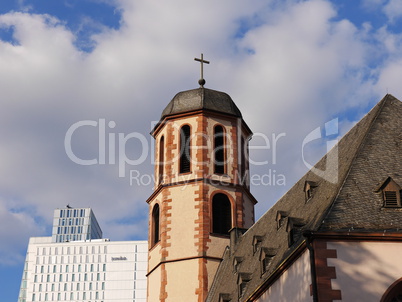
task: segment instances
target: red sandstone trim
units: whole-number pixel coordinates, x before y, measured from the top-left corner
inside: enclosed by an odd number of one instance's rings
[[[160,302],[166,302],[164,301],[168,298],[168,294],[166,289],[167,283],[167,273],[164,262],[162,265],[161,263],[161,282],[160,293],[159,298]]]
[[[168,242],[170,238],[169,234],[171,221],[171,213],[170,211],[172,207],[171,204],[172,200],[170,196],[170,191],[165,189],[162,193],[162,201],[160,211],[161,209],[160,220],[160,251],[161,261],[163,261],[169,256],[168,249],[172,244]],[[160,301],[165,301],[168,295],[166,290],[167,280],[167,273],[164,263],[161,266],[161,278],[160,297]]]
[[[236,222],[236,227],[244,228],[245,224],[245,218],[244,203],[243,194],[242,190],[236,189],[235,193],[236,199],[236,218],[237,224]]]
[[[195,202],[195,209],[198,210],[198,218],[194,222],[195,227],[194,232],[195,245],[197,248],[198,256],[202,258],[199,259],[198,279],[199,283],[198,288],[194,291],[198,297],[198,302],[203,302],[206,298],[208,291],[208,280],[207,261],[204,257],[206,256],[208,248],[208,243],[212,241],[209,237],[210,223],[211,219],[209,214],[210,208],[208,200],[209,191],[209,187],[202,183],[195,192],[196,195],[194,200]]]
[[[341,290],[332,289],[332,284],[331,280],[336,278],[336,271],[335,267],[329,266],[327,259],[333,258],[337,258],[337,251],[334,249],[327,249],[327,241],[317,240],[312,241],[313,249],[314,249],[316,274],[317,288],[318,301],[323,302],[331,302],[334,300],[342,300]]]
[[[195,159],[197,164],[196,173],[196,177],[201,178],[209,174],[209,166],[210,158],[209,154],[211,153],[207,149],[208,143],[207,138],[209,137],[207,132],[208,128],[208,121],[205,116],[201,114],[201,115],[197,116],[196,121],[197,125],[196,132],[197,133],[195,146],[197,146],[195,154]]]
[[[174,170],[173,165],[174,154],[173,151],[177,149],[177,141],[178,143],[177,134],[174,128],[172,123],[167,123],[167,125],[165,141],[166,146],[165,147],[166,152],[165,169],[167,177],[166,178],[166,182],[169,183],[172,181],[172,175]]]
[[[239,146],[238,139],[238,131],[239,131],[238,127],[237,120],[233,121],[232,121],[231,125],[230,134],[232,142],[233,145],[231,147],[233,156],[232,169],[231,174],[233,178],[233,182],[237,184],[238,184],[239,180],[236,176],[240,174],[239,163],[238,150]]]
[[[209,177],[204,177],[206,178],[202,178],[192,179],[187,181],[183,181],[173,182],[171,183],[158,186],[158,187],[147,200],[148,205],[155,197],[157,195],[165,188],[180,186],[184,184],[190,184],[199,183],[204,182],[202,183],[213,185],[222,184],[222,187],[228,188],[228,187],[237,189],[242,190],[242,192],[248,196],[253,203],[254,205],[258,202],[257,201],[254,196],[250,193],[247,187],[242,185],[238,185],[231,183],[217,180]]]
[[[199,286],[195,291],[195,292],[198,297],[198,302],[204,302],[207,296],[208,292],[208,278],[207,263],[207,259],[203,258],[199,258],[198,260],[199,264],[199,275],[198,273]]]

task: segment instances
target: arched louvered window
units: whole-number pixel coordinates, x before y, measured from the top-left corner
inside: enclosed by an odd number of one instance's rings
[[[225,152],[226,152],[224,144],[224,131],[222,126],[218,125],[214,127],[214,173],[220,174],[224,174],[225,172],[225,159],[226,155]]]
[[[159,185],[162,181],[164,176],[164,136],[162,136],[160,140],[159,149],[159,174],[158,181]]]
[[[155,204],[155,205],[152,211],[152,234],[151,232],[152,236],[151,240],[153,246],[154,245],[159,242],[160,238],[160,209],[159,204]]]
[[[217,193],[219,194],[214,195],[212,202],[212,232],[215,234],[228,235],[229,231],[232,227],[231,203],[227,195],[221,193]]]
[[[180,163],[179,172],[181,173],[185,173],[190,172],[190,161],[191,157],[190,142],[190,126],[186,125],[185,125],[181,128],[180,133]]]

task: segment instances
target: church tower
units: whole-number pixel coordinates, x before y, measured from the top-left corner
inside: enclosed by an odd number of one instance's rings
[[[148,302],[165,301],[204,301],[224,252],[229,243],[229,231],[233,228],[249,228],[254,222],[254,206],[256,201],[250,192],[248,154],[248,142],[251,137],[252,132],[243,120],[241,113],[228,94],[205,88],[201,71],[200,88],[181,92],[176,95],[163,111],[160,120],[151,133],[155,140],[155,182],[154,191],[147,201],[149,205],[149,247],[148,270]],[[201,65],[208,62],[201,57]]]

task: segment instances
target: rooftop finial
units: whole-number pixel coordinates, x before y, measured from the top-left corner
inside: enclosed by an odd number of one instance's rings
[[[203,55],[201,52],[201,59],[198,58],[194,58],[195,61],[199,61],[201,64],[201,77],[198,82],[202,88],[203,88],[206,82],[204,78],[203,77],[203,63],[209,64],[210,62],[203,59]]]

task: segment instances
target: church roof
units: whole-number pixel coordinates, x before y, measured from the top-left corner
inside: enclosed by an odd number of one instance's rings
[[[206,301],[217,301],[220,294],[230,295],[234,301],[239,297],[239,276],[250,276],[240,301],[245,301],[261,286],[270,280],[305,239],[301,234],[307,230],[315,232],[359,233],[382,232],[387,233],[402,232],[402,217],[400,208],[384,208],[383,194],[380,190],[391,178],[397,185],[402,186],[402,103],[393,96],[388,94],[358,123],[341,139],[337,145],[308,172],[269,210],[249,229],[237,239],[237,243],[226,250]],[[261,256],[263,252],[270,255],[270,264],[266,271],[262,271]],[[294,238],[294,242],[289,242],[291,234]],[[318,170],[325,171],[320,177]],[[260,248],[256,249],[257,240]],[[238,261],[236,270],[233,266]],[[311,189],[308,195],[306,189]]]
[[[240,111],[228,94],[218,91],[200,87],[200,88],[184,91],[177,93],[163,111],[162,113],[161,120],[167,116],[188,112],[200,110],[207,110],[226,114],[241,118],[242,116]]]

